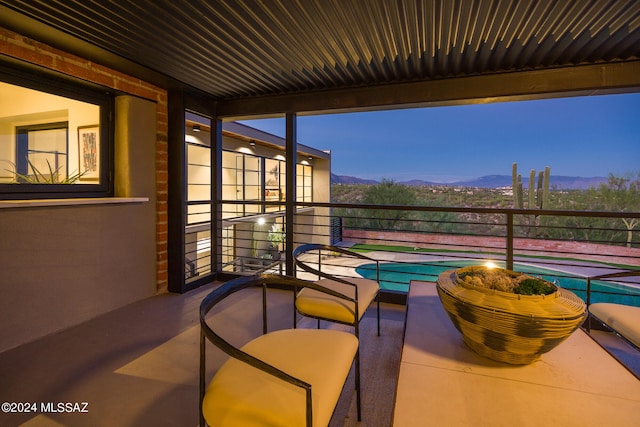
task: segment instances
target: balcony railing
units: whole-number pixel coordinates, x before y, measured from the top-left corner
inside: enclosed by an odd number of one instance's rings
[[[355,204],[306,203],[296,205],[292,235],[278,249],[283,252],[279,266],[289,273],[293,272],[293,261],[286,254],[299,244],[306,243],[337,244],[368,252],[382,262],[382,287],[389,292],[404,292],[411,280],[434,280],[441,271],[463,265],[493,262],[507,268],[542,276],[572,290],[586,299],[586,278],[617,271],[640,269],[640,230],[628,230],[623,219],[640,218],[640,213],[600,212],[486,208],[405,206],[378,206]],[[261,229],[257,221],[261,216],[246,217],[222,225],[234,228],[234,238],[222,242],[222,252],[227,254],[226,271],[241,273],[236,267],[238,258],[263,259],[266,266],[272,258],[266,231],[272,221],[283,221],[284,212],[271,212]],[[592,283],[593,291],[598,294],[590,299],[615,298],[622,302],[640,306],[640,284],[637,277],[620,279],[620,285]],[[342,266],[345,275],[367,275],[367,265]]]

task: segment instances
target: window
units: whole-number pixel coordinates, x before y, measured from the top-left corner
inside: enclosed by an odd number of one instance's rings
[[[211,119],[187,110],[185,124],[186,133],[185,138],[186,149],[185,158],[187,175],[186,176],[186,205],[187,213],[185,229],[185,283],[195,281],[210,274],[212,269],[211,246],[211,192],[212,188],[211,181],[211,144]]]
[[[224,200],[252,201],[257,202],[263,200],[261,196],[262,190],[262,175],[261,158],[257,156],[235,152],[227,151],[223,151],[222,156],[222,196]],[[223,207],[223,218],[230,218],[255,214],[260,213],[262,208],[259,204],[225,204]]]
[[[211,220],[210,206],[211,194],[211,180],[210,147],[187,141],[187,200],[188,204],[187,221],[187,225],[208,222]]]
[[[222,226],[222,244],[221,248],[222,262],[223,270],[233,271],[233,261],[236,257],[235,250],[235,225]]]
[[[239,152],[222,150],[222,200],[260,202],[272,202],[268,204],[223,204],[223,218],[226,219],[264,213],[281,211],[285,209],[284,205],[274,203],[286,201],[286,162],[277,158],[265,158]],[[296,196],[298,202],[313,202],[313,167],[304,162],[295,166],[297,183]]]
[[[277,159],[265,159],[265,201],[272,202],[280,202],[286,200],[286,169],[285,162]],[[265,209],[268,211],[275,211],[284,210],[284,206],[280,205],[267,205]]]
[[[9,177],[20,183],[31,182],[66,182],[74,180],[74,176],[69,176],[68,160],[68,121],[56,123],[47,123],[39,125],[17,126],[15,132],[16,136],[15,151],[14,175]]]
[[[312,166],[303,164],[296,165],[297,173],[296,179],[297,183],[296,187],[297,191],[297,201],[302,202],[312,202],[313,200],[312,170],[313,170]]]
[[[113,97],[99,91],[42,75],[30,77],[17,70],[0,67],[0,199],[62,198],[67,197],[100,197],[112,195],[111,166],[110,116],[113,109]]]

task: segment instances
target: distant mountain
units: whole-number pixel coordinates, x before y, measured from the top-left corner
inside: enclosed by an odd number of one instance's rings
[[[511,187],[513,178],[509,175],[487,175],[472,180],[460,181],[448,183],[440,183],[415,179],[398,183],[411,186],[426,186],[441,185],[459,187],[492,188]],[[550,180],[550,184],[551,188],[568,189],[576,189],[583,190],[592,187],[596,187],[602,183],[606,183],[607,177],[587,177],[557,176],[551,175]],[[379,181],[363,179],[355,177],[331,174],[331,184],[364,184],[369,185],[378,183]],[[528,177],[523,177],[523,186],[528,187]]]
[[[400,183],[409,186],[430,186],[445,185],[449,185],[435,182],[421,180],[417,179],[407,181],[403,181]]]
[[[563,176],[558,176],[550,175],[550,188],[585,190],[591,187],[596,187],[601,183],[606,183],[607,177],[585,177]],[[458,186],[484,188],[512,187],[512,177],[509,175],[488,175],[472,180],[450,183],[451,186]],[[523,177],[523,186],[528,188],[528,177]]]
[[[378,183],[378,181],[372,180],[363,179],[355,177],[350,176],[338,175],[331,173],[331,184],[345,184],[349,185],[358,184],[365,184],[369,185]]]
[[[512,177],[509,175],[487,175],[472,180],[460,181],[449,184],[455,186],[469,187],[488,188],[511,187],[512,183]],[[525,179],[523,176],[523,182]],[[525,180],[528,182],[528,179]]]
[[[550,178],[550,185],[552,186],[556,185],[558,188],[569,189],[587,189],[593,187],[597,187],[603,183],[607,183],[608,179],[607,177],[579,177],[561,176],[553,177],[553,174]]]

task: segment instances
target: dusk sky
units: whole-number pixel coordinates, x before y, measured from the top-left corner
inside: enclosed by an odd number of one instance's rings
[[[579,176],[585,177],[619,175],[640,170],[640,93],[620,95],[610,95],[476,105],[441,107],[298,117],[298,142],[322,150],[332,150],[332,173],[379,180],[385,178],[400,181],[419,179],[438,182],[451,182],[489,175],[511,175],[512,162],[517,162],[519,171],[525,177],[532,168],[539,171],[550,165],[552,175]],[[285,119],[248,120],[243,123],[282,137],[285,133]]]

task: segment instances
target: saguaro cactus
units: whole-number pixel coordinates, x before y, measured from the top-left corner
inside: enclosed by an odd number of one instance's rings
[[[549,187],[550,171],[550,167],[546,166],[544,172],[539,171],[536,188],[536,171],[532,169],[530,173],[528,185],[528,209],[544,209],[548,208]],[[512,170],[512,175],[514,207],[521,209],[525,208],[524,203],[523,187],[521,175],[517,174],[517,163],[513,163]],[[533,214],[525,216],[527,222],[526,235],[529,236],[538,230],[539,220],[539,215]]]
[[[543,180],[543,186],[541,187],[543,192],[542,196],[540,198],[541,202],[540,209],[548,208],[549,200],[549,196],[550,174],[550,167],[546,166],[544,171]]]
[[[512,190],[514,202],[514,208],[522,208],[522,204],[521,193],[521,180],[521,176],[517,174],[517,163],[513,163],[512,168]]]
[[[528,209],[544,209],[548,207],[550,167],[546,166],[544,172],[540,171],[538,175],[537,188],[536,187],[536,171],[531,169],[528,186]],[[521,175],[517,173],[517,163],[513,163],[512,168],[512,187],[514,207],[522,209],[526,207],[524,205],[523,188]]]

